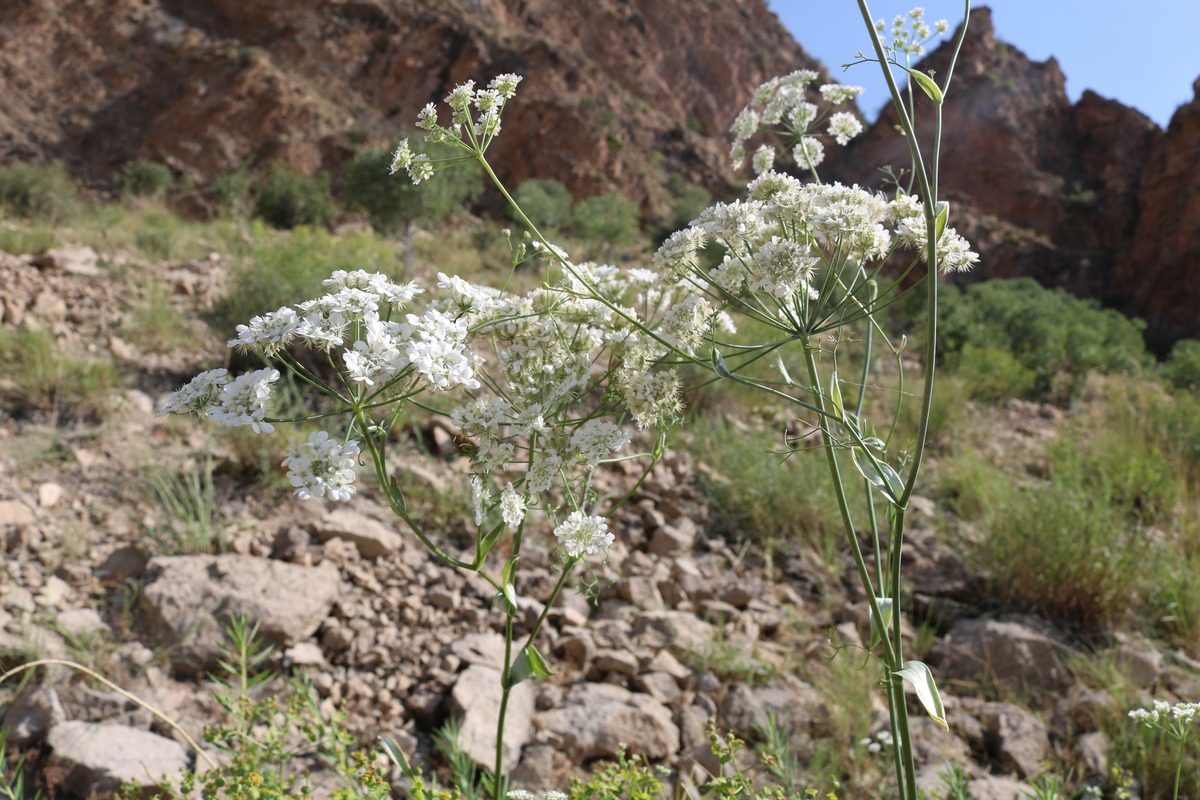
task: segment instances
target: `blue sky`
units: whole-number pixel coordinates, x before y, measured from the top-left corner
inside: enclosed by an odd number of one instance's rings
[[[1192,83],[1200,74],[1200,0],[1139,0],[1135,4],[1113,0],[993,0],[971,4],[991,6],[997,36],[1039,62],[1055,55],[1067,78],[1067,93],[1075,101],[1086,88],[1139,109],[1165,128],[1176,107],[1193,99]],[[850,60],[857,50],[870,51],[856,0],[768,0],[768,4],[808,52],[820,59],[840,82],[865,86],[869,92],[860,99],[860,106],[872,120],[886,98],[886,90],[874,64],[859,65],[844,73],[839,65]],[[916,5],[924,5],[928,22],[947,18],[952,32],[962,17],[963,0],[868,0],[872,16],[889,20]]]

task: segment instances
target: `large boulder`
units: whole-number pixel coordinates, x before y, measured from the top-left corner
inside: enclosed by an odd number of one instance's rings
[[[482,767],[493,769],[495,764],[497,724],[502,694],[500,669],[480,664],[471,664],[459,676],[450,695],[450,713],[461,719],[459,743],[463,751]],[[529,682],[516,685],[511,692],[505,714],[503,764],[506,771],[515,767],[525,744],[530,740],[533,730],[534,697]]]
[[[600,758],[614,758],[623,744],[629,752],[657,759],[675,755],[680,748],[680,732],[666,706],[646,694],[636,694],[624,688],[610,684],[579,684],[571,688],[560,707],[539,715],[537,721],[541,731],[539,739],[569,753],[577,764]]]
[[[956,623],[943,638],[934,644],[929,659],[939,680],[974,680],[985,679],[1017,689],[1058,692],[1071,684],[1071,675],[1063,660],[1069,649],[1065,644],[1022,622],[976,619]]]
[[[287,647],[313,634],[328,615],[334,600],[338,597],[340,581],[337,569],[328,563],[314,568],[243,555],[230,554],[215,556],[191,556],[155,557],[147,566],[147,583],[139,607],[139,621],[154,645],[168,647],[174,664],[183,672],[201,672],[213,668],[225,640],[223,627],[231,617],[243,615],[259,626],[259,635],[276,646]]]
[[[89,797],[112,792],[124,784],[132,784],[143,787],[161,786],[164,778],[177,783],[189,766],[189,758],[184,748],[174,741],[150,732],[122,725],[67,721],[55,725],[49,733],[48,742],[56,759],[71,764],[66,781],[67,791],[75,796]]]

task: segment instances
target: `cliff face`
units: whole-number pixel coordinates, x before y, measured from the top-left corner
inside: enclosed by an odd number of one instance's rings
[[[249,164],[281,159],[300,169],[335,168],[363,143],[393,143],[427,102],[438,101],[457,83],[512,71],[526,76],[497,145],[505,178],[556,177],[580,196],[615,189],[644,201],[654,199],[666,171],[717,190],[727,182],[724,132],[755,86],[775,74],[817,65],[791,38],[761,0],[707,3],[699,14],[692,0],[591,0],[582,4],[549,0],[204,0],[115,0],[101,4],[73,0],[36,0],[0,8],[0,161],[61,158],[85,176],[102,180],[130,159],[161,160],[199,180]]]
[[[1200,82],[1199,78],[1193,85],[1194,99],[1176,111],[1160,144],[1153,152],[1143,173],[1137,200],[1140,208],[1131,240],[1123,252],[1114,280],[1115,291],[1150,322],[1150,343],[1162,351],[1179,338],[1200,338]]]
[[[1130,238],[1136,216],[1139,176],[1162,135],[1157,127],[1139,112],[1088,92],[1073,106],[1065,93],[1065,77],[1054,58],[1039,64],[1012,47],[996,40],[989,8],[974,10],[944,111],[940,193],[952,202],[952,224],[969,237],[985,259],[980,270],[964,280],[1030,275],[1046,285],[1061,286],[1083,296],[1111,301],[1116,255]],[[895,132],[896,116],[890,108],[863,138],[841,153],[835,169],[843,179],[879,184],[875,165],[907,163],[907,146]],[[932,103],[922,94],[918,98],[919,133],[925,152],[931,152]],[[941,77],[947,70],[951,46],[948,41],[920,65]]]

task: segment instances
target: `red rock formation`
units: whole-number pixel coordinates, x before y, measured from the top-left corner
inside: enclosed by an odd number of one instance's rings
[[[1194,99],[1176,111],[1161,142],[1143,171],[1138,201],[1140,209],[1132,239],[1119,262],[1114,279],[1114,291],[1132,308],[1149,321],[1148,339],[1152,347],[1164,352],[1179,338],[1200,338],[1200,82],[1199,78],[1193,85]]]
[[[727,182],[725,131],[755,85],[774,75],[815,64],[759,0],[704,4],[684,0],[559,2],[555,0],[454,0],[448,3],[395,0],[170,0],[148,5],[136,0],[91,4],[62,0],[39,0],[0,6],[0,161],[57,157],[93,179],[104,179],[130,159],[160,159],[199,181],[243,165],[282,159],[303,171],[336,167],[363,142],[393,142],[427,102],[440,100],[453,84],[513,70],[526,77],[496,147],[507,180],[555,176],[580,196],[615,189],[643,201],[655,199],[667,171],[721,191]]]
[[[1035,63],[1017,49],[996,39],[989,8],[974,10],[944,110],[940,195],[952,201],[952,224],[971,240],[983,258],[979,269],[961,280],[1028,275],[1049,286],[1062,286],[1081,296],[1113,301],[1112,280],[1117,253],[1128,243],[1136,216],[1138,177],[1162,132],[1139,112],[1088,91],[1074,107],[1065,94],[1065,77],[1055,59]],[[890,108],[861,139],[839,155],[830,172],[845,180],[880,185],[879,165],[906,166],[908,149],[895,130],[896,116]],[[931,146],[932,104],[922,93],[917,96],[919,135],[926,153]],[[943,76],[948,66],[953,36],[920,65]]]

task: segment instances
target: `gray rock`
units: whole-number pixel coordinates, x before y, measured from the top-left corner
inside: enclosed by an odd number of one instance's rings
[[[970,796],[974,800],[1025,800],[1032,795],[1034,790],[1030,785],[1018,780],[1005,776],[986,775],[971,780],[969,788]]]
[[[52,727],[64,721],[66,717],[62,704],[56,691],[52,688],[42,685],[32,685],[18,695],[1,719],[3,729],[7,731],[6,741],[10,746],[23,747],[40,742]]]
[[[1086,769],[1085,777],[1096,777],[1105,778],[1108,774],[1108,754],[1110,747],[1110,742],[1105,733],[1097,731],[1081,735],[1076,742],[1075,752],[1080,762]]]
[[[473,664],[459,675],[450,696],[450,712],[462,720],[460,743],[464,752],[482,766],[492,770],[495,762],[497,725],[502,696],[500,670],[478,664]],[[506,772],[516,766],[522,749],[532,736],[533,730],[534,694],[529,682],[522,682],[511,689],[504,722],[504,741],[503,762]]]
[[[49,733],[48,742],[56,758],[73,764],[66,781],[67,791],[78,796],[88,797],[113,791],[123,784],[130,783],[145,787],[159,786],[164,776],[177,782],[189,765],[188,755],[181,745],[167,738],[142,730],[121,725],[68,721],[54,726]]]
[[[57,505],[61,500],[65,492],[64,488],[60,484],[53,482],[44,482],[38,488],[38,502],[41,507],[46,508],[51,508]]]
[[[992,620],[976,619],[963,621],[954,625],[943,639],[934,643],[929,659],[939,680],[967,680],[985,677],[1014,688],[1059,691],[1071,684],[1071,676],[1062,658],[1068,651],[1066,645],[1024,624]]]
[[[114,549],[96,569],[96,577],[102,581],[121,583],[144,574],[148,560],[138,548],[126,545]]]
[[[630,753],[643,755],[655,759],[667,757],[679,752],[680,732],[667,708],[653,698],[610,684],[578,684],[569,690],[562,707],[540,714],[538,721],[545,742],[563,750],[578,764],[597,758],[614,758],[623,743]]]
[[[71,245],[62,247],[49,249],[33,258],[32,264],[42,270],[54,270],[76,275],[93,277],[101,274],[99,267],[99,256],[90,246]]]
[[[681,691],[675,679],[671,675],[661,672],[651,672],[639,676],[635,679],[634,684],[638,691],[649,695],[665,705],[674,705],[681,696]]]
[[[649,551],[656,555],[667,557],[686,554],[691,551],[694,546],[700,528],[690,518],[681,516],[672,523],[660,526],[649,541]]]
[[[32,510],[23,503],[13,500],[0,501],[0,527],[7,526],[30,526],[36,524],[36,518]]]
[[[720,704],[721,717],[727,726],[741,735],[757,738],[754,727],[766,725],[772,715],[786,732],[807,732],[820,714],[826,703],[814,687],[798,679],[773,681],[765,686],[752,687],[745,684],[735,684],[731,686]]]
[[[1040,763],[1049,755],[1050,747],[1047,728],[1038,718],[1014,705],[1006,703],[986,703],[983,714],[986,726],[985,741],[990,752],[1005,772],[1014,773],[1023,778],[1033,777],[1041,772]]]
[[[1163,655],[1148,644],[1138,646],[1131,643],[1119,645],[1115,653],[1115,667],[1139,688],[1150,688],[1158,683],[1166,669],[1166,663]]]
[[[660,647],[670,645],[692,650],[703,648],[713,640],[716,630],[714,626],[687,612],[671,611],[646,611],[638,615],[633,621],[633,635],[647,645]]]
[[[313,529],[323,542],[335,538],[353,543],[363,558],[376,558],[386,556],[399,551],[403,545],[402,537],[383,523],[350,509],[339,508],[329,513],[325,518],[314,523]]]
[[[89,608],[81,608],[61,612],[57,615],[55,623],[58,629],[68,636],[79,637],[97,636],[108,631],[108,627],[96,610]]]
[[[335,599],[339,596],[340,581],[337,570],[328,564],[314,569],[256,557],[228,554],[216,556],[155,557],[148,565],[147,580],[139,607],[140,622],[155,645],[169,646],[172,659],[183,672],[200,672],[214,667],[225,637],[221,626],[232,616],[243,615],[260,625],[259,635],[283,648],[310,637],[325,620]]]

